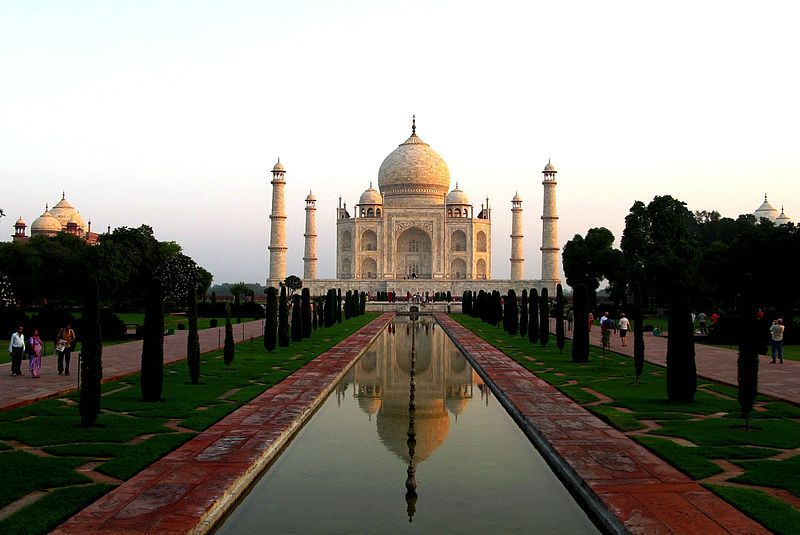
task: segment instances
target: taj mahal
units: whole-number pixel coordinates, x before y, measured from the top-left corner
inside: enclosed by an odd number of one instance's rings
[[[511,240],[510,279],[493,279],[491,272],[492,236],[491,232],[492,214],[488,197],[478,210],[456,183],[452,191],[449,169],[443,158],[418,136],[414,117],[410,136],[385,158],[378,171],[377,190],[371,182],[351,211],[340,199],[336,212],[336,279],[317,279],[317,255],[316,198],[310,192],[305,201],[304,265],[303,284],[315,295],[333,287],[369,292],[388,291],[400,295],[441,291],[459,295],[465,290],[517,290],[547,287],[552,294],[560,280],[559,270],[558,219],[556,208],[556,168],[549,161],[543,170],[542,251],[541,280],[525,279],[523,251],[523,200],[517,193],[511,201],[512,223]],[[277,287],[286,277],[286,218],[284,196],[286,168],[279,160],[272,169],[272,210],[270,215],[269,274],[267,285]]]

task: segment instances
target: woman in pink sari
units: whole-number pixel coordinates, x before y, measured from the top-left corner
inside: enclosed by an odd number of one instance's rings
[[[42,363],[42,358],[43,344],[40,338],[38,331],[35,329],[32,336],[29,339],[29,346],[31,350],[29,364],[29,368],[33,379],[40,378],[40,371]]]

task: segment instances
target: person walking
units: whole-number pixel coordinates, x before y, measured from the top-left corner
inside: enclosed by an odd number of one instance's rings
[[[622,346],[625,347],[627,346],[627,342],[626,337],[629,329],[630,323],[624,312],[620,314],[619,327],[619,333],[621,340]]]
[[[29,339],[28,343],[29,345],[29,369],[33,379],[40,378],[40,373],[42,361],[43,344],[37,329],[34,329],[33,335]]]
[[[601,322],[601,330],[602,344],[603,350],[610,349],[610,343],[612,331],[615,333],[617,331],[615,322],[606,314],[602,317],[604,318]]]
[[[11,376],[17,376],[22,375],[21,368],[21,363],[23,354],[25,347],[25,341],[23,333],[23,327],[20,325],[15,333],[12,333],[10,340],[8,351],[11,356]]]
[[[777,318],[773,323],[770,329],[772,349],[772,358],[771,362],[772,364],[776,363],[776,356],[778,357],[781,364],[783,363],[783,337],[785,328],[782,321],[782,318]]]
[[[567,329],[568,331],[572,331],[573,324],[574,320],[574,312],[572,307],[571,306],[567,313]]]
[[[700,334],[705,335],[707,334],[706,322],[707,318],[706,313],[701,311],[697,316],[697,320],[699,321]]]
[[[74,347],[76,337],[70,323],[67,323],[65,327],[61,328],[58,333],[56,339],[56,347],[58,370],[58,375],[70,375],[69,368],[70,366],[71,352]]]

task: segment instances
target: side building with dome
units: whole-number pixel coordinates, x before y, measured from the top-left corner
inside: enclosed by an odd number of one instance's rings
[[[350,210],[340,197],[336,212],[336,231],[335,279],[316,279],[316,251],[315,197],[310,193],[306,200],[306,224],[304,258],[304,285],[317,295],[332,287],[370,292],[387,291],[400,295],[451,291],[455,296],[466,290],[517,290],[547,287],[552,294],[560,280],[558,266],[557,223],[555,191],[557,170],[549,161],[543,172],[544,190],[542,252],[542,275],[540,279],[524,279],[522,198],[517,194],[511,200],[512,222],[511,245],[511,279],[492,279],[492,210],[487,197],[478,209],[458,184],[452,189],[449,169],[443,158],[418,136],[414,119],[411,135],[385,158],[378,171],[378,190],[371,183]],[[273,169],[273,189],[270,242],[270,274],[266,284],[276,287],[286,276],[286,260],[285,213],[283,195],[286,169],[279,161]]]
[[[76,236],[90,243],[95,243],[100,235],[91,231],[91,221],[86,223],[78,210],[67,201],[63,192],[61,200],[51,208],[45,207],[44,212],[33,221],[30,227],[30,237],[27,233],[28,229],[27,224],[21,216],[15,223],[12,241],[17,242],[26,241],[32,237],[41,235],[51,237],[63,232]]]

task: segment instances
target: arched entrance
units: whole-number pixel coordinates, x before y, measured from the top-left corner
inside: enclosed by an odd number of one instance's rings
[[[361,263],[361,267],[360,278],[377,278],[377,264],[375,259],[371,258],[364,258]]]
[[[432,242],[429,234],[417,227],[410,227],[399,235],[396,242],[396,278],[432,278]]]
[[[462,279],[466,277],[466,262],[462,259],[459,258],[452,260],[450,268],[450,277],[456,279]]]
[[[487,275],[486,263],[484,259],[478,259],[476,266],[476,278],[481,279],[486,279]]]

